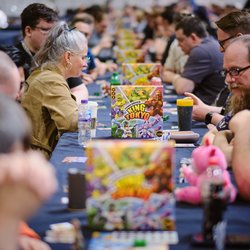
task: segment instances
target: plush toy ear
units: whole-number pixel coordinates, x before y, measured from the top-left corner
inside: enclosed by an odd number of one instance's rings
[[[216,148],[212,148],[212,150],[210,152],[210,157],[211,157],[215,156],[216,150]]]
[[[205,146],[209,146],[210,144],[210,142],[208,138],[206,138],[205,141]]]

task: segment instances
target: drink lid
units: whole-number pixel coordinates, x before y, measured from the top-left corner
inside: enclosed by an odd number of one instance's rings
[[[82,104],[87,104],[88,102],[88,100],[84,99],[82,100],[81,101]]]
[[[189,98],[186,98],[182,99],[177,99],[176,103],[178,107],[179,106],[193,106],[193,99]]]

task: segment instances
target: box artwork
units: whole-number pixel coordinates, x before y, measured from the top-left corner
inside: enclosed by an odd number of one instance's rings
[[[111,125],[111,136],[115,138],[141,138],[146,139],[160,137],[162,136],[163,122],[163,86],[148,86],[126,85],[111,86]]]
[[[118,64],[127,63],[136,63],[138,62],[143,63],[145,59],[145,53],[143,50],[137,49],[119,49],[118,47],[113,51],[115,51],[116,61]]]
[[[139,40],[133,39],[119,39],[117,42],[117,46],[121,49],[136,49],[136,46],[137,48],[139,44]]]
[[[123,84],[128,85],[154,85],[151,81],[153,77],[161,77],[161,64],[157,63],[123,63],[122,66]]]
[[[88,226],[93,229],[102,230],[175,230],[175,216],[174,211],[175,205],[175,201],[173,193],[173,180],[172,175],[174,163],[174,148],[171,142],[166,142],[143,140],[92,140],[88,146],[86,152],[88,158],[86,172],[87,188],[87,200],[86,204],[87,208],[87,212]]]

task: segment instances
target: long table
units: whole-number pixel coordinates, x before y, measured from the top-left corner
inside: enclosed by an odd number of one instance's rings
[[[77,218],[81,221],[82,225],[86,225],[86,217],[84,211],[76,211],[72,212],[67,209],[67,205],[62,202],[62,198],[67,196],[66,188],[67,180],[67,172],[69,168],[74,168],[83,169],[84,163],[63,163],[63,159],[68,156],[84,156],[84,150],[78,145],[77,138],[77,133],[64,133],[61,137],[52,155],[50,162],[54,165],[59,185],[58,190],[54,196],[42,206],[38,212],[29,222],[30,226],[36,230],[42,238],[45,236],[45,231],[49,229],[50,224],[69,221],[74,218]],[[176,207],[176,225],[179,238],[179,244],[170,246],[170,250],[205,249],[214,249],[206,247],[195,247],[191,246],[190,241],[192,235],[201,231],[202,227],[203,211],[202,206],[196,206],[183,203],[177,202]],[[243,201],[238,198],[235,203],[228,205],[225,215],[227,222],[227,233],[246,233],[250,234],[250,208],[249,204]],[[99,109],[97,123],[103,125],[110,127],[111,123],[110,118],[110,98],[101,98],[96,94],[100,92],[100,86],[94,83],[89,89],[91,100],[97,101],[101,107],[106,105],[107,109]],[[193,148],[187,147],[185,148],[176,148],[176,166],[174,175],[176,186],[181,186],[185,184],[179,183],[179,176],[180,160],[185,157],[190,158]],[[199,133],[201,136],[208,130],[203,123],[193,122],[193,131]],[[165,128],[170,128],[177,125],[177,116],[173,113],[165,124]],[[71,249],[71,246],[67,244],[51,244],[52,249],[58,250]],[[110,130],[100,130],[97,125],[97,137],[104,137],[110,135]],[[170,95],[165,99],[174,106],[176,97]],[[83,231],[84,235],[88,240],[90,236],[88,231]]]

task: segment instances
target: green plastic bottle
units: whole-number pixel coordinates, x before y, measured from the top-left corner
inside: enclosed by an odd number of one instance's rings
[[[111,76],[110,83],[112,85],[120,85],[120,80],[119,73],[117,71],[113,72],[113,75]]]

